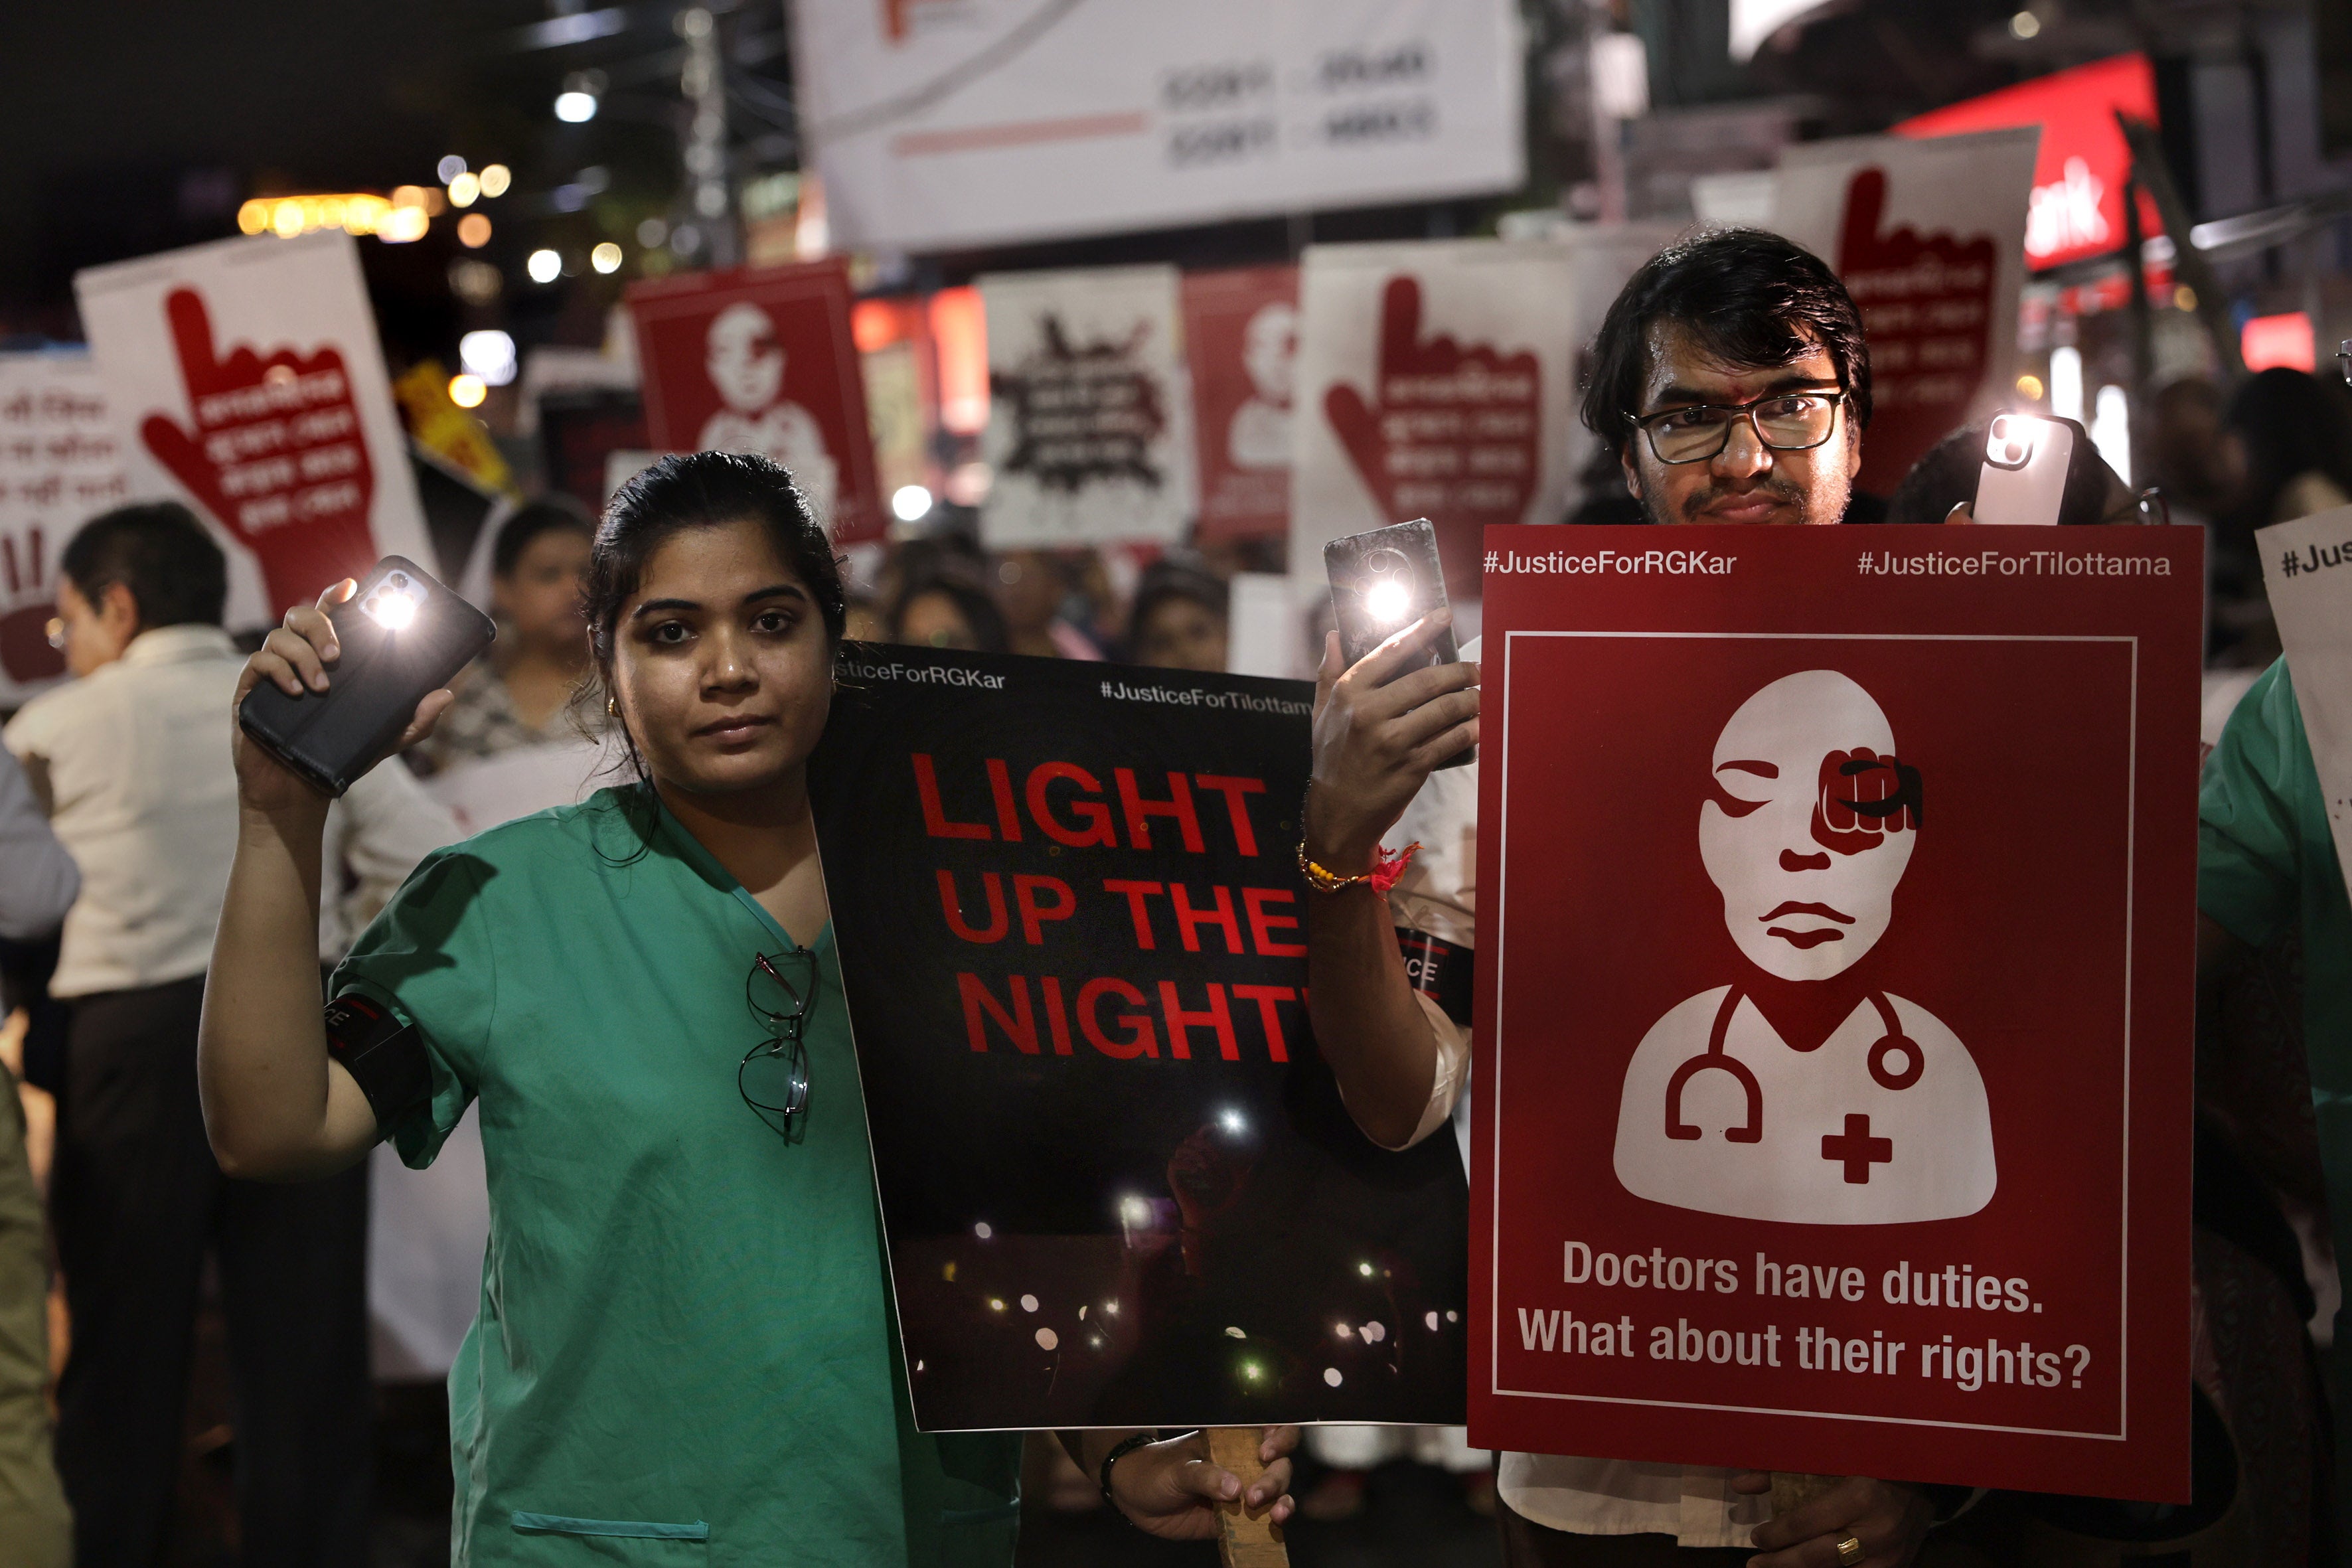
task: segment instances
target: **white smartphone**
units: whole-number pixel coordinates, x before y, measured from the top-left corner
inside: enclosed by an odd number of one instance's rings
[[[2066,480],[2074,452],[2074,427],[2064,420],[2006,412],[1996,416],[1990,424],[1985,456],[1972,512],[1977,523],[2052,525],[2059,523]]]

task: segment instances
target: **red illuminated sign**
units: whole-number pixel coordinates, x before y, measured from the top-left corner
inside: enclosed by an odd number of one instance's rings
[[[1894,126],[1896,134],[1923,137],[2035,124],[2042,132],[2025,244],[2029,267],[2038,269],[2119,251],[2127,241],[2123,195],[2130,173],[2130,150],[2114,119],[2116,111],[2152,124],[2158,121],[2153,68],[2145,54],[2133,53],[2059,72],[1932,111]],[[2151,202],[2142,194],[2142,235],[2151,237],[2162,232]]]

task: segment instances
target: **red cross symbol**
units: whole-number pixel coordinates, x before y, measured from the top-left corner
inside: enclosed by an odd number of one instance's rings
[[[1822,1140],[1822,1158],[1844,1164],[1844,1181],[1851,1184],[1867,1184],[1872,1164],[1892,1162],[1892,1139],[1871,1136],[1868,1115],[1852,1112],[1845,1116],[1843,1135],[1824,1135]]]

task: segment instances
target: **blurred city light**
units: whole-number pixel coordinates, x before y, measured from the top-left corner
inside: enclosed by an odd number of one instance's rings
[[[446,184],[467,171],[468,164],[463,157],[454,154],[448,154],[440,159],[436,166],[436,175],[440,182]]]
[[[462,369],[480,377],[487,385],[505,385],[513,380],[518,367],[516,348],[510,334],[501,330],[480,330],[464,333],[459,342],[459,359]]]
[[[480,195],[480,179],[471,173],[461,173],[447,182],[448,201],[456,207],[470,206]]]
[[[529,276],[534,282],[544,284],[553,282],[562,272],[562,259],[559,254],[551,249],[541,248],[531,252],[526,261],[526,269]]]
[[[2113,384],[2098,388],[2090,431],[2094,446],[2120,480],[2128,487],[2132,482],[2132,466],[2130,451],[2128,395],[2124,387]]]
[[[2021,10],[2012,16],[2009,24],[2009,29],[2013,37],[2021,40],[2032,39],[2037,36],[2042,29],[2042,25],[2038,17],[2031,11]]]
[[[2078,348],[2063,344],[2051,352],[2050,400],[2053,413],[2062,417],[2081,421],[2084,414],[2084,391],[2082,357]]]
[[[504,195],[511,184],[511,173],[504,163],[493,163],[485,167],[479,174],[480,194],[486,197],[494,198]]]
[[[553,103],[554,113],[559,120],[568,123],[582,123],[593,119],[597,112],[598,101],[594,95],[583,91],[569,90],[559,94]]]
[[[2044,385],[2041,378],[2031,374],[2018,375],[2015,384],[2020,395],[2030,400],[2039,401],[2044,393]]]
[[[898,488],[891,497],[892,512],[901,521],[911,522],[923,517],[932,509],[933,498],[929,490],[921,485],[908,485]],[[1129,1199],[1128,1204],[1143,1209],[1140,1218],[1131,1218],[1131,1223],[1143,1223],[1149,1219],[1148,1205],[1143,1205],[1140,1200]]]
[[[498,268],[487,262],[471,258],[460,258],[452,262],[448,271],[451,289],[468,304],[484,307],[495,301],[502,291],[503,279]]]
[[[596,245],[591,252],[591,262],[595,271],[601,274],[609,274],[618,270],[624,260],[622,249],[617,244],[607,241]]]
[[[661,217],[649,217],[640,222],[636,229],[636,237],[641,246],[649,249],[659,247],[668,240],[670,235],[669,225]]]
[[[422,207],[403,205],[396,200],[369,193],[355,193],[255,198],[240,205],[236,219],[239,231],[247,235],[274,234],[284,238],[326,229],[341,229],[353,235],[371,235],[395,244],[421,237],[428,226],[428,214]]]
[[[472,213],[460,219],[456,229],[457,237],[462,245],[469,248],[479,248],[488,243],[492,234],[491,221],[483,214]]]
[[[462,373],[451,377],[447,389],[449,399],[459,407],[470,409],[480,405],[487,396],[487,385],[480,376],[468,373]]]

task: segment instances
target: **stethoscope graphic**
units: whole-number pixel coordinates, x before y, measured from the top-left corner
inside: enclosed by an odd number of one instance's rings
[[[1723,1130],[1727,1142],[1751,1143],[1759,1142],[1762,1134],[1763,1090],[1750,1068],[1724,1051],[1725,1036],[1744,993],[1737,985],[1729,987],[1714,1020],[1706,1050],[1685,1059],[1669,1079],[1664,1103],[1666,1137],[1693,1142],[1702,1137],[1702,1130],[1682,1119],[1684,1094],[1690,1080],[1703,1070],[1728,1071],[1745,1091],[1746,1117],[1743,1126]],[[1917,1082],[1924,1070],[1924,1054],[1917,1044],[1903,1033],[1892,1005],[1883,993],[1874,990],[1866,994],[1880,1015],[1885,1033],[1871,1047],[1866,1061],[1871,1077],[1884,1089],[1900,1091]],[[1890,1064],[1898,1054],[1905,1059],[1899,1069]]]

